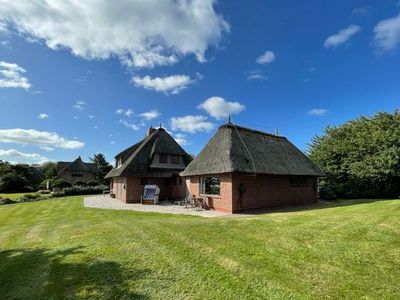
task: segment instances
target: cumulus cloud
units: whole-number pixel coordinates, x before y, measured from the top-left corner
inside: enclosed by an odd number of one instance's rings
[[[139,116],[143,117],[146,120],[151,120],[159,117],[161,114],[157,109],[153,109],[153,110],[139,114]]]
[[[123,109],[121,108],[116,110],[116,114],[124,115],[128,117],[131,117],[134,113],[135,112],[131,109]]]
[[[266,51],[265,53],[260,56],[256,59],[256,63],[264,65],[264,64],[268,64],[274,62],[276,58],[276,57],[273,51]]]
[[[49,115],[45,113],[42,113],[38,115],[38,119],[44,119],[49,118]]]
[[[6,150],[0,149],[0,160],[16,162],[19,163],[40,164],[44,162],[49,161],[49,159],[36,153],[26,153],[13,149]]]
[[[380,21],[374,28],[374,40],[377,47],[382,51],[393,51],[397,49],[400,45],[400,13],[398,16]]]
[[[126,127],[131,129],[135,131],[139,130],[141,128],[137,125],[132,123],[129,123],[128,121],[121,119],[120,118],[119,123],[120,123]]]
[[[212,130],[214,128],[214,124],[208,121],[207,122],[207,117],[199,115],[193,116],[195,115],[186,115],[188,116],[180,117],[171,117],[170,122],[172,130],[179,130],[184,132],[193,133],[204,131],[208,132]]]
[[[74,105],[73,104],[73,108],[78,109],[76,110],[82,111],[85,107],[86,102],[84,101],[76,101]]]
[[[211,116],[218,120],[220,120],[226,118],[230,115],[233,114],[237,114],[244,110],[245,106],[238,102],[230,102],[221,97],[215,97],[215,96],[209,98],[202,103],[198,106],[198,109],[202,109],[204,110]]]
[[[325,115],[328,111],[327,109],[319,108],[315,108],[310,110],[307,112],[307,115],[314,116],[321,116]]]
[[[93,1],[68,1],[58,0],[14,1],[0,0],[0,28],[5,28],[4,24],[10,24],[9,28],[15,28],[27,38],[43,40],[48,47],[55,50],[65,48],[71,51],[74,55],[88,59],[106,59],[114,56],[119,58],[126,65],[136,67],[153,67],[159,65],[170,65],[177,62],[182,56],[194,54],[199,62],[205,61],[205,52],[211,46],[217,46],[224,34],[229,31],[229,26],[222,16],[218,15],[214,9],[214,0],[171,1],[159,0],[151,0],[111,1],[105,0]]]
[[[0,129],[0,143],[12,143],[24,145],[32,145],[42,147],[62,148],[67,149],[79,149],[84,147],[85,143],[75,140],[69,140],[59,136],[57,133],[44,131],[39,131],[32,129],[21,129],[18,128],[14,129]]]
[[[351,24],[346,28],[341,30],[336,34],[330,36],[325,40],[324,45],[325,48],[334,48],[348,41],[354,34],[358,33],[361,29],[361,27],[357,25]]]
[[[152,78],[147,75],[143,77],[135,76],[132,78],[132,82],[136,87],[140,87],[145,89],[152,90],[159,92],[162,92],[166,94],[177,94],[184,89],[186,89],[190,84],[194,82],[189,76],[185,75],[175,75],[164,77],[156,77]]]
[[[28,90],[31,86],[28,79],[22,75],[27,71],[25,69],[21,67],[14,63],[9,63],[4,61],[0,61],[0,88],[22,88],[26,90]]]
[[[185,134],[179,133],[175,134],[173,134],[173,137],[178,144],[182,146],[184,146],[188,144],[188,141]]]

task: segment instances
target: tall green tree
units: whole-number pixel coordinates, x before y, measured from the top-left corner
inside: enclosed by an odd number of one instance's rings
[[[40,167],[44,174],[46,179],[54,179],[57,175],[57,166],[55,162],[49,162],[51,161],[43,163]]]
[[[340,126],[326,128],[323,135],[314,137],[309,149],[309,157],[320,166],[327,176],[321,182],[321,194],[327,193],[334,194],[340,197],[396,197],[400,195],[400,114],[398,110],[393,113],[380,112],[371,117],[363,117],[347,122]]]
[[[93,157],[90,157],[91,162],[97,164],[98,168],[97,180],[99,184],[107,184],[110,182],[104,178],[107,173],[113,168],[111,164],[107,161],[104,155],[105,154],[99,153],[95,154],[94,153]]]

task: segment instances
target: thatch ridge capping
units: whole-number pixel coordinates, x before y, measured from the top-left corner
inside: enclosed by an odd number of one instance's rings
[[[218,128],[232,128],[240,130],[248,131],[254,133],[265,135],[271,137],[284,139],[288,139],[287,138],[283,136],[277,135],[259,130],[241,126],[231,123],[227,123],[222,125]]]

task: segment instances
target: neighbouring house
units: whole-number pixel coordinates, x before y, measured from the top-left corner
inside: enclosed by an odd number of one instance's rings
[[[210,208],[220,211],[235,213],[245,210],[299,204],[314,202],[318,201],[317,177],[324,175],[322,171],[296,147],[284,137],[270,134],[256,130],[237,126],[230,123],[221,126],[217,132],[199,154],[180,175],[186,178],[188,193],[197,197],[206,197]]]
[[[81,181],[87,183],[97,180],[96,176],[98,172],[98,168],[96,163],[87,163],[83,162],[80,156],[72,162],[63,162],[61,161],[57,162],[57,179],[62,179],[72,184],[76,182]]]
[[[159,200],[183,199],[187,195],[183,181],[179,174],[186,167],[192,159],[188,153],[162,128],[157,129],[150,127],[144,139],[121,152],[115,156],[116,161],[115,166],[105,177],[110,179],[110,189],[112,194],[118,199],[127,203],[136,203],[141,202],[145,185],[157,185],[160,189]]]

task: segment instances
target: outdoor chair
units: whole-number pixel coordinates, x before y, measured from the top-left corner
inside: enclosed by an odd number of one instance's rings
[[[145,185],[144,190],[144,192],[141,200],[142,204],[158,204],[160,191],[159,187],[156,185]]]

